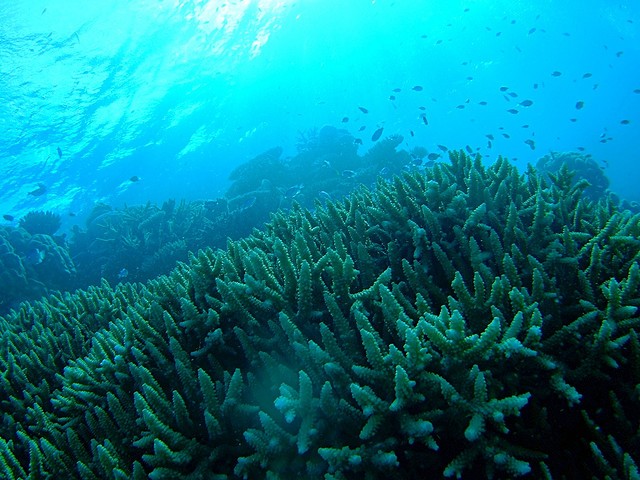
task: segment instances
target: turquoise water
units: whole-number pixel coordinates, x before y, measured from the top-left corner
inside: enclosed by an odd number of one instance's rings
[[[231,169],[270,148],[281,145],[285,156],[294,154],[299,133],[326,125],[344,128],[361,141],[360,154],[370,149],[372,132],[383,126],[383,135],[401,134],[405,150],[421,145],[436,153],[438,143],[453,149],[468,146],[490,162],[501,153],[523,168],[549,152],[580,151],[593,155],[611,181],[611,189],[626,199],[640,201],[634,180],[639,174],[637,139],[640,134],[639,4],[632,2],[588,1],[333,1],[166,1],[152,0],[97,2],[55,0],[3,3],[0,14],[0,212],[18,218],[33,210],[50,210],[63,215],[65,226],[78,225],[98,201],[115,206],[178,199],[209,199],[223,196]],[[28,195],[42,183],[48,189],[43,196]]]

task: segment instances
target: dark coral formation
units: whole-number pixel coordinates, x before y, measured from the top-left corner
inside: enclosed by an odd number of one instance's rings
[[[292,213],[278,213],[264,229],[229,245],[225,251],[202,250],[171,273],[148,283],[98,287],[25,306],[2,322],[1,382],[0,470],[5,478],[47,477],[60,478],[421,478],[425,477],[506,478],[530,474],[534,478],[638,478],[639,451],[640,317],[640,218],[606,200],[596,204],[584,197],[584,183],[573,184],[566,171],[547,180],[532,171],[522,176],[502,158],[489,169],[462,154],[455,154],[450,166],[438,165],[426,172],[379,182],[375,193],[363,189],[343,201],[318,207],[314,213],[294,206]]]
[[[19,221],[19,226],[32,235],[41,234],[52,236],[58,231],[61,225],[61,217],[53,212],[47,211],[46,212],[40,211],[32,211]]]
[[[69,254],[66,243],[63,238],[42,233],[31,234],[23,228],[0,227],[0,314],[18,305],[21,301],[34,300],[57,290],[68,290],[75,287],[75,266]]]
[[[609,188],[609,180],[604,173],[602,169],[591,155],[574,152],[552,152],[540,158],[536,164],[536,167],[540,172],[548,174],[556,174],[564,165],[574,173],[574,181],[586,180],[590,183],[584,190],[586,195],[592,200],[597,201],[606,195]]]

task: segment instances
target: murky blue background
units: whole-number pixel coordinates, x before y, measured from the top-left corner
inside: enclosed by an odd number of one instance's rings
[[[235,166],[276,145],[292,156],[299,132],[329,124],[344,128],[363,140],[361,153],[370,147],[373,130],[384,126],[384,135],[402,133],[406,149],[418,145],[437,152],[437,144],[480,151],[488,163],[501,154],[523,167],[551,151],[583,151],[594,156],[611,180],[611,189],[629,200],[640,201],[637,185],[640,169],[638,142],[640,135],[640,8],[637,2],[585,1],[530,1],[332,0],[169,1],[153,0],[89,2],[78,0],[4,2],[0,8],[0,212],[18,217],[33,209],[49,209],[64,216],[66,226],[79,222],[100,201],[114,206],[177,199],[219,198],[228,186],[228,174]],[[29,195],[41,182],[48,190],[43,196]],[[487,134],[494,137],[490,149]],[[535,151],[525,141],[535,142]]]

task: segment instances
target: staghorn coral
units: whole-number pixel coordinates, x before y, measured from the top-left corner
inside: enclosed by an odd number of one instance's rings
[[[558,179],[549,184],[532,169],[523,177],[503,158],[488,169],[463,154],[453,154],[452,163],[378,184],[376,192],[361,190],[342,203],[328,203],[313,214],[295,206],[290,214],[277,213],[265,229],[228,245],[226,251],[203,250],[171,273],[146,284],[107,285],[25,306],[2,322],[1,388],[0,469],[6,478],[65,476],[73,478],[399,478],[427,476],[512,478],[516,476],[637,478],[639,409],[635,386],[640,382],[640,343],[637,337],[640,276],[640,218],[605,201],[595,205],[581,195],[584,185]],[[568,465],[567,456],[580,460]]]

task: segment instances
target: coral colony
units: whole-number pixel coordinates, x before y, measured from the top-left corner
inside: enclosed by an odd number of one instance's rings
[[[1,478],[135,478],[405,479],[423,476],[463,478],[639,478],[640,316],[640,218],[605,196],[596,202],[583,195],[587,182],[573,181],[567,168],[543,176],[532,168],[524,175],[502,158],[489,168],[463,153],[450,152],[451,161],[377,182],[373,190],[363,187],[344,199],[318,203],[313,212],[293,202],[290,210],[275,213],[265,227],[218,250],[202,249],[167,275],[143,283],[110,283],[21,305],[2,319],[0,473]]]

